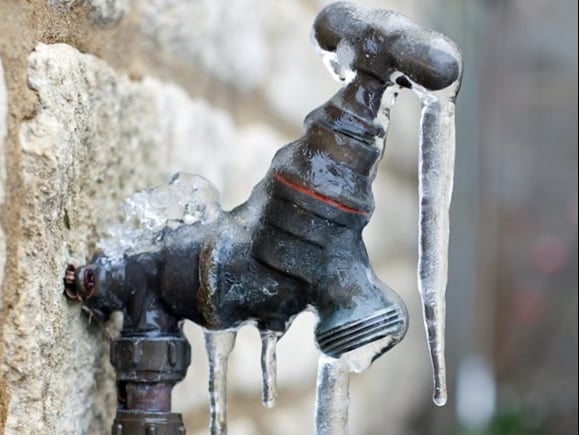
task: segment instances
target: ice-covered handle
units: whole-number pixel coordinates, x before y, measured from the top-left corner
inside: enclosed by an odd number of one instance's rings
[[[449,212],[453,183],[455,144],[454,121],[454,102],[460,87],[462,68],[461,54],[455,44],[442,34],[422,28],[407,18],[393,11],[365,9],[346,2],[330,4],[320,12],[314,23],[313,36],[326,61],[339,78],[346,81],[361,73],[377,78],[388,86],[398,86],[412,89],[422,101],[422,113],[420,139],[419,190],[419,238],[418,285],[423,305],[423,314],[434,374],[434,403],[440,406],[446,404],[446,370],[444,358],[445,299],[449,233]]]
[[[363,71],[388,83],[397,72],[405,76],[411,81],[429,91],[437,91],[448,87],[458,81],[461,69],[461,56],[454,43],[442,34],[421,27],[404,16],[394,11],[368,9],[346,2],[338,2],[325,7],[317,16],[314,24],[313,35],[321,50],[338,54],[340,64],[346,64],[354,71]],[[399,81],[404,87],[411,87]]]

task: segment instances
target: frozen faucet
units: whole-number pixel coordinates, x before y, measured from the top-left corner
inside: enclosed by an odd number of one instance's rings
[[[306,117],[304,136],[278,150],[266,175],[253,190],[249,199],[231,211],[223,211],[214,204],[201,204],[202,212],[196,216],[188,213],[189,203],[154,230],[142,230],[139,237],[149,240],[145,248],[133,247],[118,255],[99,253],[91,263],[77,268],[70,266],[65,276],[65,293],[105,321],[114,310],[124,313],[121,335],[111,344],[111,361],[117,373],[118,407],[112,434],[185,434],[180,415],[170,413],[170,389],[184,377],[190,358],[190,347],[180,331],[180,322],[186,318],[205,328],[210,362],[211,434],[226,434],[224,372],[238,326],[250,321],[258,327],[263,338],[264,404],[270,407],[275,399],[275,343],[285,332],[296,315],[309,308],[320,317],[314,336],[323,355],[317,392],[328,400],[318,401],[316,422],[318,435],[346,433],[341,398],[347,390],[347,373],[365,369],[372,361],[401,341],[408,327],[407,311],[400,297],[377,277],[370,265],[361,234],[375,207],[371,188],[383,151],[390,110],[401,88],[414,89],[423,103],[421,138],[419,285],[423,299],[425,320],[435,374],[435,402],[445,402],[443,345],[448,221],[454,151],[454,102],[461,76],[461,58],[454,44],[443,35],[421,28],[396,12],[363,9],[348,3],[334,3],[321,11],[314,22],[313,38],[330,70],[345,84],[337,94]],[[213,188],[199,177],[178,173],[162,191],[171,195],[186,192],[213,197]]]

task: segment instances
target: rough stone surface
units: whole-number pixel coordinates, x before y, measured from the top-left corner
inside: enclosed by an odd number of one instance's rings
[[[7,95],[2,64],[2,60],[0,57],[0,204],[4,203],[5,170],[4,153],[4,141],[7,130],[7,116],[8,112],[7,101]],[[6,241],[2,227],[0,225],[0,283],[2,283],[4,278],[4,272],[6,256]],[[2,288],[0,285],[0,309],[2,306]]]
[[[142,31],[153,39],[160,47],[178,55],[186,62],[194,65],[200,63],[204,69],[217,78],[240,90],[253,89],[264,79],[268,57],[264,30],[264,2],[259,0],[241,0],[233,2],[225,0],[204,0],[192,2],[185,2],[181,0],[142,0],[136,4],[139,13]]]
[[[71,7],[82,5],[87,7],[92,19],[101,24],[109,24],[117,21],[125,15],[129,9],[130,4],[130,0],[48,0],[48,4],[54,7],[61,8],[73,8]]]
[[[313,109],[325,102],[340,86],[338,82],[333,80],[320,60],[310,40],[311,28],[314,17],[313,11],[299,2],[269,2],[270,14],[276,16],[277,20],[268,22],[268,38],[273,41],[273,48],[271,52],[270,72],[265,88],[265,96],[269,105],[287,121],[297,125],[301,124],[306,114]]]
[[[180,169],[203,174],[221,184],[219,174],[225,173],[218,163],[225,160],[221,155],[232,142],[232,126],[227,117],[201,102],[193,101],[177,88],[151,79],[136,83],[118,75],[101,61],[63,44],[51,45],[40,44],[29,58],[28,84],[38,93],[39,105],[37,115],[21,127],[23,202],[22,222],[24,232],[18,252],[20,272],[27,279],[20,284],[18,305],[9,313],[4,330],[4,374],[11,387],[7,426],[8,433],[41,433],[44,427],[59,428],[59,434],[93,433],[95,421],[110,420],[110,404],[105,409],[99,394],[113,394],[108,363],[104,362],[107,342],[98,330],[88,327],[77,306],[69,306],[62,296],[62,272],[68,262],[85,263],[95,241],[97,228],[104,228],[118,213],[120,200],[136,189],[165,182],[174,170]],[[69,397],[86,397],[81,403],[70,401]]]

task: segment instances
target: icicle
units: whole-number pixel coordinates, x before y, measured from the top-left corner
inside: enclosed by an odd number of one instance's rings
[[[276,379],[277,375],[276,358],[276,349],[277,343],[282,334],[283,333],[268,330],[260,332],[262,340],[261,365],[262,371],[262,402],[264,407],[269,408],[273,407],[277,398],[277,386]]]
[[[333,358],[323,355],[319,358],[315,422],[316,428],[316,435],[348,435],[348,428],[349,390],[349,384],[350,372],[343,360]]]
[[[316,408],[315,421],[316,435],[348,435],[349,391],[349,381],[351,373],[361,373],[369,367],[376,356],[381,354],[391,343],[392,337],[385,337],[355,350],[345,353],[338,359],[322,354],[319,360],[316,397]]]
[[[226,389],[227,379],[227,364],[229,356],[234,347],[237,330],[228,330],[224,331],[205,331],[205,341],[209,364],[209,389],[210,411],[210,435],[227,435],[227,393]]]
[[[449,99],[440,100],[432,96],[423,99],[423,104],[421,124],[419,190],[420,199],[419,210],[420,219],[419,234],[418,284],[423,306],[423,312],[433,370],[434,382],[433,402],[442,407],[447,401],[446,380],[446,369],[444,357],[445,342],[444,338],[445,320],[445,294],[447,282],[449,227],[449,212],[453,183],[455,147],[454,114],[454,102]]]

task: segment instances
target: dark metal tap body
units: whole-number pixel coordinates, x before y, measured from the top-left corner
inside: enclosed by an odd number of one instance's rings
[[[371,187],[376,167],[382,153],[378,144],[384,140],[384,129],[375,122],[386,85],[371,77],[360,76],[328,102],[307,117],[305,136],[278,151],[266,176],[255,188],[248,201],[209,224],[182,225],[176,229],[164,229],[154,250],[126,257],[123,261],[108,264],[104,258],[79,270],[81,274],[94,269],[96,291],[84,304],[94,311],[123,308],[126,314],[124,331],[175,330],[177,319],[188,319],[208,329],[230,329],[249,321],[256,322],[260,329],[284,332],[291,319],[309,307],[314,308],[320,318],[316,333],[321,350],[336,357],[365,343],[389,335],[398,343],[407,327],[407,316],[402,300],[376,277],[371,268],[361,234],[374,209]],[[349,100],[344,97],[350,94],[359,95],[359,99]],[[367,320],[372,327],[361,328]]]

